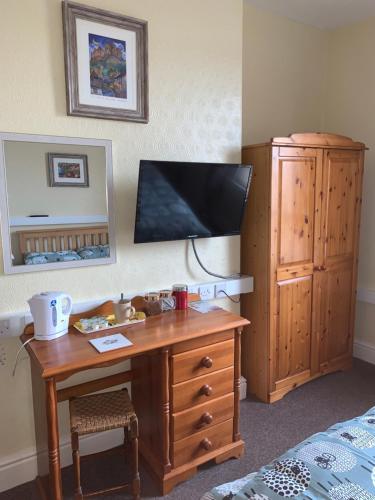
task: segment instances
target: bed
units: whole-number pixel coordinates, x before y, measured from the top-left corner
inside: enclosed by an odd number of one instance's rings
[[[19,250],[25,264],[40,264],[52,262],[82,260],[84,259],[109,257],[108,226],[86,226],[65,229],[61,228],[55,229],[29,230],[17,231],[17,235]]]
[[[332,426],[327,431],[313,435],[258,471],[238,480],[215,487],[200,500],[272,500],[284,498],[289,498],[313,500],[321,499],[340,500],[375,500],[375,406],[362,416]]]

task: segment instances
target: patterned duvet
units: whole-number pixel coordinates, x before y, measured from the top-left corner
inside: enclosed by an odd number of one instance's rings
[[[289,498],[313,500],[319,499],[342,500],[375,500],[375,406],[364,415],[345,422],[334,425],[325,432],[316,434],[289,450],[283,455],[257,472],[233,482],[218,486],[200,500],[279,500],[283,498]]]

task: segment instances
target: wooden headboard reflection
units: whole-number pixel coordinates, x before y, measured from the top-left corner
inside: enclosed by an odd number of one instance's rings
[[[108,226],[99,226],[91,227],[87,226],[65,229],[53,229],[33,230],[17,231],[20,251],[22,255],[29,252],[52,252],[64,250],[75,250],[85,246],[109,244],[108,230]]]

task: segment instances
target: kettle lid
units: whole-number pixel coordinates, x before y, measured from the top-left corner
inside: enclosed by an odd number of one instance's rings
[[[37,300],[44,301],[55,300],[62,296],[67,296],[68,294],[58,291],[45,291],[47,292],[42,292],[38,294],[33,295],[29,301],[28,302]]]

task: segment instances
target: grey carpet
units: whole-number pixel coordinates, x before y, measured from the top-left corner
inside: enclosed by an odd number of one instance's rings
[[[353,370],[328,375],[304,385],[290,393],[282,400],[272,405],[266,404],[251,400],[246,400],[241,403],[241,432],[246,445],[246,455],[239,460],[230,460],[220,465],[208,464],[201,466],[197,475],[188,481],[176,487],[165,499],[184,500],[198,500],[203,493],[216,485],[233,480],[259,468],[302,440],[312,434],[324,430],[336,422],[352,418],[364,412],[375,404],[375,366],[355,359]],[[122,457],[108,455],[83,464],[83,483],[99,488],[107,484],[113,485],[122,481]],[[38,497],[35,485],[31,482],[0,494],[0,500],[36,500]],[[158,499],[156,488],[146,472],[142,470],[142,498]],[[72,490],[72,470],[69,466],[63,470],[64,499],[73,499]],[[131,498],[127,495],[119,493],[98,498],[117,500],[121,498]]]

